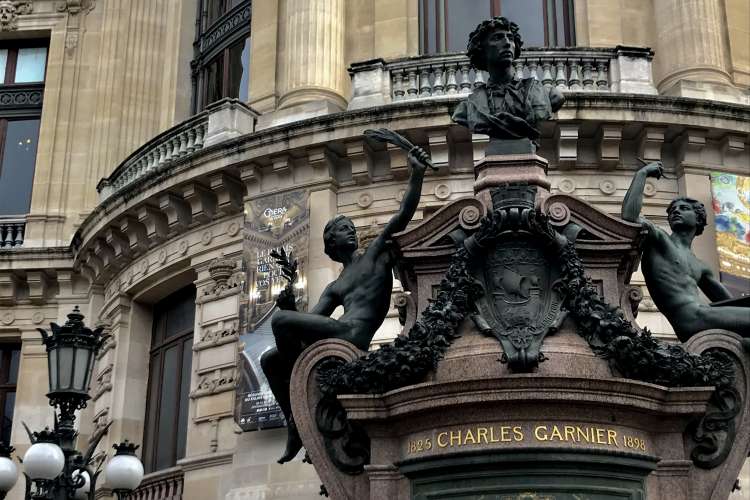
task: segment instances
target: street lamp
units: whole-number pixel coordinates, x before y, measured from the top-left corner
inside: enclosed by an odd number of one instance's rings
[[[109,424],[95,433],[86,451],[82,453],[75,449],[75,441],[78,434],[74,427],[75,411],[85,408],[90,397],[88,392],[96,354],[107,337],[100,327],[92,331],[83,324],[84,317],[76,305],[63,326],[51,323],[51,335],[39,328],[48,356],[49,390],[47,395],[50,405],[58,410],[55,414],[54,428],[32,433],[24,423],[32,445],[23,457],[27,500],[94,500],[97,479],[101,471],[100,467],[105,457],[100,454],[94,455],[94,451],[108,429]],[[143,477],[143,466],[135,456],[136,445],[126,442],[115,445],[116,453],[105,469],[109,485],[118,496],[123,496],[136,488]],[[15,465],[9,458],[13,448],[0,444],[0,500],[14,486],[17,473]]]

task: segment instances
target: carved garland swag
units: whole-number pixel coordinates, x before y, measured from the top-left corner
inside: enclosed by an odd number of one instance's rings
[[[596,353],[609,360],[614,369],[625,378],[671,387],[715,386],[718,394],[734,391],[734,374],[729,356],[717,351],[710,351],[699,355],[687,352],[683,347],[654,339],[647,329],[637,330],[624,316],[620,308],[608,304],[599,294],[585,270],[572,242],[567,241],[558,258],[563,271],[562,290],[565,295],[565,307],[576,321],[578,331]],[[469,272],[470,253],[464,248],[459,248],[454,255],[436,298],[432,299],[420,318],[406,335],[397,337],[393,342],[350,363],[328,362],[320,367],[318,380],[322,393],[327,397],[348,393],[380,393],[421,382],[429,371],[435,368],[457,336],[458,327],[473,310],[472,305],[482,291]],[[491,239],[497,232],[496,221],[500,219],[496,211],[484,219],[475,236],[476,240]],[[543,213],[533,212],[536,225],[542,233],[552,234],[554,230]]]

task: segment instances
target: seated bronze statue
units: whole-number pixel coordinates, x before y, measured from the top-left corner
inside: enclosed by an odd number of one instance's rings
[[[509,140],[527,139],[537,141],[540,134],[536,123],[552,118],[552,113],[560,109],[564,101],[562,93],[554,86],[548,89],[533,77],[517,79],[513,63],[520,55],[523,43],[516,24],[503,17],[495,17],[481,23],[470,35],[467,51],[471,63],[477,71],[482,70],[489,72],[489,79],[486,85],[476,87],[468,98],[458,105],[452,117],[453,121],[466,127],[475,133],[488,134],[492,139]]]
[[[319,340],[335,338],[349,341],[360,349],[367,350],[374,335],[384,320],[390,305],[395,258],[389,247],[391,235],[404,230],[416,211],[420,197],[425,170],[429,162],[428,154],[419,147],[413,147],[408,156],[411,174],[399,211],[387,224],[382,233],[361,253],[357,252],[358,242],[354,224],[348,217],[340,215],[328,222],[324,229],[325,253],[333,260],[344,265],[338,278],[326,287],[317,304],[309,313],[296,311],[292,287],[287,287],[279,296],[276,303],[280,309],[272,318],[272,329],[277,346],[263,354],[261,364],[273,393],[287,420],[288,437],[285,452],[278,462],[282,463],[292,460],[303,446],[292,416],[289,389],[291,373],[295,362],[304,349]],[[344,309],[344,313],[338,320],[329,317],[340,304]]]
[[[669,321],[680,341],[684,342],[700,331],[711,329],[722,329],[734,332],[742,336],[745,347],[750,346],[750,308],[731,306],[712,307],[701,300],[699,289],[712,301],[721,301],[731,299],[731,295],[724,285],[718,280],[710,268],[693,254],[691,247],[694,238],[702,233],[706,223],[706,213],[704,205],[696,200],[684,197],[673,200],[667,208],[668,220],[671,231],[670,235],[640,215],[645,184],[648,177],[660,178],[663,172],[662,162],[654,162],[643,167],[637,172],[623,201],[622,216],[624,220],[642,223],[648,232],[643,248],[641,268],[650,294],[657,308]]]

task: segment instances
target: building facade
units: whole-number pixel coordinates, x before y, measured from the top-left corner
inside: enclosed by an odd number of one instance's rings
[[[639,159],[663,161],[668,176],[646,184],[644,215],[666,227],[666,206],[673,197],[686,194],[712,207],[711,173],[750,176],[750,4],[745,0],[473,0],[44,0],[0,2],[0,133],[0,389],[3,435],[22,455],[29,443],[21,422],[34,429],[53,423],[46,399],[46,354],[36,329],[61,320],[78,304],[90,325],[102,325],[112,336],[96,360],[90,405],[79,414],[81,446],[97,429],[112,422],[101,449],[127,438],[140,443],[148,475],[135,498],[232,499],[317,499],[319,483],[312,466],[298,459],[282,466],[275,463],[286,435],[282,428],[243,432],[235,411],[247,307],[261,294],[249,277],[247,253],[272,240],[248,236],[248,206],[300,193],[304,202],[303,247],[306,301],[313,305],[339,269],[323,252],[322,227],[335,214],[349,215],[365,237],[383,225],[398,208],[408,173],[405,153],[364,139],[363,130],[388,126],[427,149],[439,171],[427,175],[415,224],[450,201],[473,194],[473,166],[489,140],[451,123],[452,110],[485,76],[474,71],[462,51],[469,30],[489,15],[504,15],[519,23],[526,46],[515,71],[561,89],[568,99],[554,121],[543,123],[539,155],[549,159],[552,190],[582,197],[604,212],[616,216]],[[722,267],[712,210],[708,225],[693,250],[739,292],[750,274],[750,255],[741,250],[736,279]],[[643,287],[637,322],[666,338],[675,338]],[[374,343],[386,342],[400,332],[397,284],[392,308]],[[750,469],[746,469],[738,498],[750,498]],[[273,284],[267,283],[264,298],[273,298]],[[20,483],[8,498],[22,498]],[[631,283],[644,285],[638,272]]]

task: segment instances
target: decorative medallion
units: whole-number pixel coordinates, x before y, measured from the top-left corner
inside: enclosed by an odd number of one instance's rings
[[[13,312],[14,311],[10,311],[3,313],[0,317],[0,322],[5,325],[9,325],[13,323],[15,320],[15,316]]]
[[[657,190],[656,186],[653,182],[649,181],[646,181],[644,188],[643,194],[648,197],[652,197],[656,194]]]
[[[240,230],[240,224],[236,221],[235,221],[228,223],[226,231],[229,236],[234,236],[238,234]]]
[[[600,181],[599,186],[600,191],[605,194],[610,195],[616,193],[616,187],[613,181],[607,179]]]
[[[444,184],[439,184],[435,187],[434,192],[435,196],[440,200],[444,200],[448,198],[451,194],[451,190],[448,185],[443,183]]]
[[[145,276],[148,271],[150,266],[147,258],[142,261],[141,262],[139,266],[139,271]]]
[[[573,180],[568,178],[564,178],[559,181],[558,186],[559,191],[563,193],[568,194],[575,192],[575,184]]]
[[[468,231],[472,231],[479,227],[481,216],[482,215],[479,209],[475,206],[467,206],[460,211],[459,218],[459,222],[462,228]]]
[[[206,246],[210,244],[213,238],[212,232],[209,228],[202,233],[201,239],[201,243]]]
[[[189,246],[186,240],[181,240],[178,245],[178,251],[180,255],[184,255],[187,253]]]
[[[372,205],[373,201],[373,197],[371,193],[367,192],[365,192],[360,194],[357,201],[357,205],[361,208],[366,208]]]
[[[41,324],[44,320],[45,318],[43,313],[38,311],[32,314],[32,322],[35,324]]]
[[[548,214],[551,221],[556,225],[564,225],[568,223],[570,219],[570,210],[564,203],[556,202],[551,204],[548,210]]]
[[[161,249],[158,254],[157,259],[159,263],[159,264],[163,264],[166,262],[167,258],[167,253],[165,249]]]

